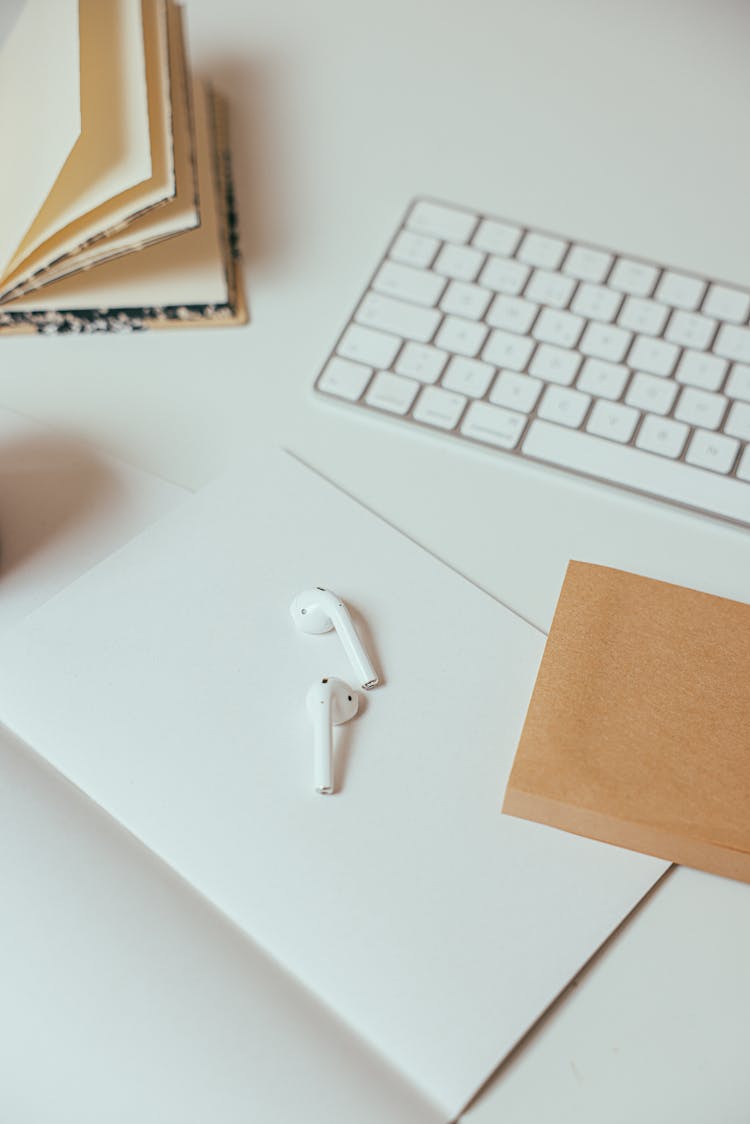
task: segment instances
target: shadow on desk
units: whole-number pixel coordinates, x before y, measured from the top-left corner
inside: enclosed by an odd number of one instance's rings
[[[120,485],[107,465],[88,447],[76,439],[44,435],[25,438],[16,438],[0,443],[0,581],[41,554],[53,543],[76,532],[97,513],[111,504],[120,493]]]
[[[202,60],[201,74],[212,83],[226,101],[229,119],[232,169],[237,203],[242,258],[247,264],[278,257],[284,250],[286,225],[282,219],[284,175],[281,170],[281,156],[277,138],[286,136],[286,132],[275,119],[277,99],[275,93],[281,80],[282,64],[266,59],[221,56]]]

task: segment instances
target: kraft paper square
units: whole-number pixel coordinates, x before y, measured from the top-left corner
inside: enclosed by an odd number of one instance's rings
[[[506,813],[715,873],[750,882],[750,605],[600,566],[571,561],[565,579],[507,787],[503,809]]]

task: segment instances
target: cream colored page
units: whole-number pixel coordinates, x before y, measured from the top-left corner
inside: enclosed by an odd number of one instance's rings
[[[219,215],[224,203],[218,198],[215,181],[213,142],[205,91],[196,84],[194,91],[199,190],[201,203],[201,225],[177,237],[68,278],[4,306],[9,311],[41,311],[59,309],[134,308],[189,304],[217,304],[226,302],[228,298],[222,219]]]
[[[59,230],[123,191],[150,177],[152,170],[145,68],[144,38],[141,0],[80,0],[80,72],[82,128],[81,135],[35,223],[16,256],[17,260]]]
[[[184,40],[182,29],[182,9],[171,3],[168,7],[169,31],[170,78],[174,154],[175,196],[161,206],[153,207],[127,225],[124,229],[100,239],[86,251],[76,254],[44,272],[41,283],[46,285],[76,272],[198,226],[200,219],[197,203],[197,178],[188,92]],[[32,290],[38,287],[32,279]]]
[[[3,140],[3,173],[0,177],[0,271],[4,270],[43,204],[78,138],[80,131],[78,0],[29,0],[0,52],[0,110]],[[33,71],[34,82],[28,81]]]
[[[143,0],[140,53],[146,68],[131,65],[135,61],[135,36],[131,33],[127,50],[113,45],[120,35],[124,9],[117,13],[122,0],[110,0],[95,9],[95,21],[101,21],[103,11],[108,11],[108,27],[91,28],[82,39],[82,106],[84,138],[89,134],[89,123],[94,120],[96,136],[105,116],[99,108],[109,102],[113,119],[121,118],[119,148],[120,173],[126,165],[126,147],[133,149],[134,160],[125,179],[118,179],[114,164],[101,182],[98,197],[83,191],[77,204],[71,193],[75,188],[66,189],[70,205],[62,214],[46,209],[17,253],[1,286],[4,294],[18,290],[19,295],[45,282],[43,271],[113,229],[119,228],[141,213],[175,196],[175,174],[170,99],[170,83],[165,0]],[[97,57],[101,43],[107,43],[110,62],[119,72],[116,85],[137,92],[139,99],[148,90],[144,120],[150,163],[146,166],[142,135],[135,129],[134,98],[111,86],[104,88],[98,80],[102,64]],[[76,149],[69,163],[71,183],[81,185],[91,164],[87,147],[79,160]],[[88,8],[95,0],[86,0],[81,18],[93,22]],[[91,103],[99,107],[92,116]]]

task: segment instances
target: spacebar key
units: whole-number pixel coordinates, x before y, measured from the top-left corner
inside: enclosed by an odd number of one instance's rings
[[[599,479],[631,488],[745,523],[750,524],[750,485],[733,478],[728,478],[628,446],[621,446],[600,438],[535,419],[521,448],[524,455]]]

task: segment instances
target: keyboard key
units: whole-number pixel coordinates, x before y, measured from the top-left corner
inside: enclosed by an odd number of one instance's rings
[[[744,441],[750,441],[750,404],[743,402],[735,402],[731,407],[726,421],[723,427],[724,432],[729,435],[740,439]]]
[[[526,417],[508,410],[482,402],[471,402],[460,428],[461,433],[468,437],[502,448],[511,449],[516,446],[526,425]]]
[[[739,448],[739,442],[731,437],[724,436],[698,429],[693,435],[687,450],[685,458],[688,463],[720,473],[728,473],[734,464]]]
[[[433,383],[437,381],[448,359],[447,353],[429,345],[410,342],[405,344],[396,362],[395,369],[399,374],[413,378],[424,383]]]
[[[580,350],[586,355],[616,363],[623,358],[631,342],[632,334],[624,329],[611,325],[606,324],[589,323],[580,344]]]
[[[686,311],[675,311],[671,317],[665,335],[666,340],[685,347],[700,349],[708,346],[714,334],[716,327],[716,321],[700,314]]]
[[[552,307],[563,308],[567,306],[576,283],[570,278],[560,273],[537,269],[532,275],[524,294],[527,300]]]
[[[487,315],[487,322],[493,327],[501,328],[523,334],[527,333],[538,312],[538,305],[523,298],[501,294],[495,297]]]
[[[489,396],[492,403],[523,413],[528,413],[534,408],[544,384],[539,380],[526,374],[503,370],[499,372]]]
[[[521,235],[521,228],[515,225],[493,220],[482,220],[472,240],[472,244],[479,249],[494,255],[509,256],[514,252]]]
[[[327,364],[318,382],[318,388],[329,394],[351,401],[358,400],[370,379],[372,375],[372,369],[361,364],[336,357],[332,357]]]
[[[615,317],[623,299],[621,294],[596,284],[583,283],[579,286],[572,303],[571,307],[573,311],[587,318],[604,322],[611,322]]]
[[[365,296],[358,309],[355,318],[361,324],[421,342],[427,342],[432,336],[441,318],[440,313],[433,309],[422,308],[412,304],[370,292]]]
[[[707,284],[701,279],[667,270],[663,274],[657,287],[656,294],[657,299],[668,305],[689,311],[697,309],[702,299]]]
[[[536,351],[529,369],[531,374],[550,382],[561,385],[570,385],[573,381],[581,361],[581,357],[577,352],[542,343]]]
[[[516,255],[519,260],[529,265],[552,270],[556,269],[560,263],[566,248],[566,242],[560,238],[531,232],[526,234]]]
[[[433,273],[386,260],[380,268],[373,282],[373,287],[376,291],[429,307],[436,304],[446,284],[445,279]]]
[[[537,411],[539,417],[568,427],[577,428],[581,423],[587,411],[591,401],[591,397],[578,391],[550,385],[545,391]]]
[[[477,224],[477,216],[465,211],[424,201],[418,201],[411,210],[406,223],[408,228],[422,234],[433,236],[446,241],[457,243],[466,243]]]
[[[603,282],[613,262],[613,256],[604,251],[584,246],[572,246],[562,267],[565,274],[582,281],[597,283]]]
[[[732,368],[727,382],[726,393],[731,397],[746,401],[750,401],[750,366],[739,364],[735,364]]]
[[[750,312],[750,293],[718,284],[711,284],[703,306],[703,311],[706,315],[719,319],[741,324],[746,321]]]
[[[502,330],[495,330],[491,334],[483,351],[482,358],[497,367],[508,368],[512,370],[522,370],[526,365],[533,349],[534,343],[530,338],[506,332]]]
[[[632,331],[652,335],[660,335],[667,318],[668,310],[664,305],[650,299],[629,296],[625,300],[617,322],[621,326]]]
[[[687,350],[683,353],[674,376],[678,382],[707,390],[718,390],[722,384],[728,364],[726,360],[713,355],[695,351]]]
[[[689,432],[689,427],[684,424],[670,419],[646,415],[636,438],[636,445],[640,448],[668,458],[676,459],[680,456]]]
[[[644,336],[637,336],[628,355],[628,364],[632,367],[655,375],[668,376],[673,369],[679,352],[676,345],[657,339]]]
[[[636,296],[644,297],[650,295],[652,291],[658,275],[658,269],[652,265],[625,258],[621,258],[616,261],[608,280],[608,285],[616,290]]]
[[[569,312],[546,309],[543,309],[535,323],[533,331],[534,337],[540,341],[569,348],[574,347],[579,339],[584,323],[582,318]]]
[[[438,387],[428,386],[423,388],[413,412],[414,419],[435,427],[448,430],[455,428],[466,404],[467,399],[462,395],[444,390]]]
[[[389,372],[379,371],[375,375],[365,395],[365,400],[369,404],[392,413],[403,415],[408,412],[421,385],[417,381],[399,376]]]
[[[674,417],[691,425],[713,430],[719,427],[726,410],[727,400],[722,396],[691,387],[685,387],[681,392],[674,413]]]
[[[639,448],[614,443],[594,435],[557,426],[541,421],[533,421],[522,446],[523,453],[536,459],[642,491],[655,496],[718,514],[730,519],[746,522],[750,519],[750,489],[746,483],[663,457],[657,457]],[[666,426],[666,419],[655,419],[658,425]]]
[[[627,443],[632,436],[640,416],[638,410],[618,403],[597,401],[594,405],[586,426],[587,431],[621,443]]]
[[[670,379],[665,379],[640,372],[636,372],[629,386],[625,399],[626,403],[642,410],[661,415],[667,414],[671,409],[678,391],[678,386]]]
[[[747,447],[741,457],[736,472],[737,476],[740,480],[749,481],[750,483],[750,446]]]
[[[495,374],[495,368],[491,365],[478,360],[465,357],[453,356],[442,379],[442,386],[449,390],[458,392],[474,398],[480,398],[484,396]]]
[[[530,272],[529,267],[517,261],[498,257],[490,257],[481,273],[479,280],[480,284],[494,291],[515,295],[522,291]]]
[[[433,260],[440,244],[439,239],[426,235],[419,235],[410,231],[402,230],[397,236],[389,252],[389,257],[398,262],[418,268],[427,268]]]
[[[436,272],[450,278],[465,281],[474,281],[484,260],[485,255],[476,249],[470,247],[447,244],[441,250],[433,267]]]
[[[589,357],[585,362],[576,384],[577,388],[595,396],[613,400],[619,399],[629,376],[629,371],[624,365],[611,363]]]
[[[451,281],[440,303],[441,309],[445,312],[472,319],[482,319],[491,298],[491,293],[486,289],[478,285],[457,281]]]
[[[715,353],[731,360],[750,361],[750,329],[724,324],[719,330],[713,349]]]
[[[401,340],[395,336],[354,325],[349,325],[337,347],[338,354],[345,358],[357,361],[372,367],[388,368],[401,345]]]
[[[487,327],[482,323],[454,316],[446,316],[436,338],[437,345],[447,350],[463,355],[474,356],[478,353],[487,334]]]

